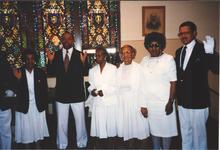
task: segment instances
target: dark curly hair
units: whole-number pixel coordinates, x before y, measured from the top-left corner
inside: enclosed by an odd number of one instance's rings
[[[157,32],[152,32],[148,34],[145,36],[145,39],[144,44],[145,48],[148,48],[151,43],[153,42],[157,42],[162,50],[163,49],[164,49],[166,45],[166,37],[164,36],[165,35]]]

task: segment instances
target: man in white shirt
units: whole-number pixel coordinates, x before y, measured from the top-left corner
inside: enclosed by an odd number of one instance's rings
[[[68,129],[69,109],[71,108],[74,115],[76,127],[76,131],[77,147],[80,148],[85,148],[87,144],[87,133],[85,123],[84,101],[85,99],[83,75],[86,68],[85,60],[87,55],[79,51],[74,48],[74,38],[72,34],[68,32],[64,32],[62,36],[62,40],[63,48],[59,51],[55,52],[51,52],[47,49],[47,54],[49,62],[48,67],[48,73],[56,76],[56,97],[57,119],[58,117],[57,126],[57,149],[66,149],[68,145]]]
[[[180,125],[182,140],[182,149],[207,149],[206,126],[206,122],[208,118],[208,115],[210,103],[209,95],[208,78],[208,71],[210,70],[213,72],[218,72],[218,55],[215,54],[214,49],[214,40],[211,36],[206,36],[206,41],[201,42],[196,39],[197,32],[197,28],[195,24],[191,21],[187,21],[182,23],[179,27],[179,32],[178,36],[183,44],[176,52],[176,58],[175,58],[177,69],[177,94],[178,106]]]

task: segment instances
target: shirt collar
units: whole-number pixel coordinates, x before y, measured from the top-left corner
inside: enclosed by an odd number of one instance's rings
[[[28,74],[32,75],[34,71],[34,67],[31,72],[31,74],[26,68],[25,70],[26,74]]]
[[[186,46],[188,50],[189,49],[193,49],[193,47],[194,47],[196,43],[195,39],[193,40],[188,44],[183,46]]]
[[[68,48],[68,53],[71,54],[72,54],[73,48],[72,46],[69,50]],[[64,53],[66,53],[66,49],[64,47],[62,51]]]
[[[127,65],[123,62],[122,64],[125,66],[129,66],[133,64],[133,60],[132,60],[131,64]]]

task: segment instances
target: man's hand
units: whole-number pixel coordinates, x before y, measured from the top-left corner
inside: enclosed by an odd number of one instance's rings
[[[81,54],[80,52],[80,59],[84,65],[87,55],[87,53],[86,52],[82,52]]]
[[[148,117],[148,112],[147,108],[141,107],[141,111],[142,115],[146,118]]]
[[[54,60],[55,52],[53,51],[52,53],[47,47],[46,49],[46,54],[50,63]]]
[[[208,36],[205,36],[205,40],[203,42],[205,50],[205,53],[208,54],[213,54],[214,52],[214,46],[215,42],[214,44],[214,38],[210,36],[206,35]]]
[[[21,79],[22,75],[22,73],[19,69],[13,68],[12,71],[13,71],[13,75],[18,79]]]

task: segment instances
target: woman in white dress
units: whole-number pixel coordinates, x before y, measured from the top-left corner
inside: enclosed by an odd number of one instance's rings
[[[116,106],[117,98],[115,93],[115,89],[116,81],[115,83],[116,70],[116,66],[115,66],[111,64],[106,61],[108,54],[105,48],[100,47],[96,49],[96,61],[97,65],[93,67],[93,68],[89,70],[89,81],[90,85],[88,88],[89,93],[90,91],[90,95],[86,102],[87,104],[89,100],[92,107],[91,129],[90,134],[93,137],[98,137],[99,141],[98,139],[99,146],[102,146],[103,142],[104,141],[108,138],[109,143],[110,141],[110,137],[114,137],[117,135],[116,120]]]
[[[18,98],[16,102],[15,123],[15,139],[16,143],[21,143],[27,146],[31,143],[34,143],[38,145],[37,141],[42,140],[49,136],[47,124],[46,119],[45,110],[47,109],[48,101],[48,91],[46,75],[44,71],[40,69],[35,67],[35,54],[32,50],[27,50],[24,55],[25,67],[20,70],[14,70],[13,72],[17,80],[17,96]]]
[[[134,144],[135,140],[133,139],[138,139],[142,140],[147,138],[149,136],[148,119],[144,117],[141,113],[140,108],[143,104],[144,101],[142,93],[141,82],[143,78],[142,75],[143,75],[142,70],[140,65],[133,61],[135,57],[136,53],[136,51],[132,46],[128,45],[124,45],[121,49],[120,52],[121,58],[123,62],[118,69],[117,78],[117,93],[119,100],[117,115],[118,117],[117,121],[118,135],[119,137],[123,137],[124,141],[127,141]]]
[[[150,55],[143,58],[141,62],[144,72],[145,86],[146,104],[147,108],[142,108],[143,112],[148,111],[149,125],[153,143],[153,149],[161,149],[161,140],[162,142],[162,149],[169,149],[171,142],[171,137],[177,136],[177,126],[175,109],[174,100],[176,85],[176,67],[175,62],[172,56],[164,53],[163,51],[166,43],[166,39],[164,35],[156,32],[153,32],[147,35],[146,35],[144,44]]]

